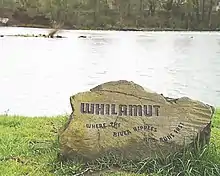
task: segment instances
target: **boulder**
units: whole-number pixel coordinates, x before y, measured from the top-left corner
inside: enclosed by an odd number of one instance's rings
[[[198,101],[185,97],[177,99],[169,98],[157,93],[144,88],[132,82],[121,80],[104,83],[91,89],[90,91],[82,92],[70,97],[70,101],[73,111],[67,123],[61,131],[59,135],[60,150],[62,158],[80,158],[86,161],[93,160],[105,155],[110,152],[121,156],[125,159],[140,160],[146,158],[153,158],[162,154],[164,156],[168,155],[182,149],[191,144],[200,137],[205,143],[209,143],[211,129],[210,124],[214,111],[213,107]]]

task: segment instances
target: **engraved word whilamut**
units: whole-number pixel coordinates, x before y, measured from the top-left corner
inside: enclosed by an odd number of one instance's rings
[[[159,116],[159,110],[160,106],[158,105],[126,105],[118,104],[120,105],[112,104],[104,104],[86,103],[81,103],[81,105],[80,109],[81,113],[86,114],[105,115],[124,116],[144,116],[148,117],[153,116]]]

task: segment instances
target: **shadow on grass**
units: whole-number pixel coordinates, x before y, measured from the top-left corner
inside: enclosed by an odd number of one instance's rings
[[[181,152],[177,152],[171,155],[164,157],[163,158],[159,157],[155,159],[150,159],[146,158],[145,160],[139,161],[123,160],[123,159],[112,154],[103,157],[91,162],[84,164],[79,164],[77,165],[71,161],[64,162],[64,163],[58,161],[56,162],[61,164],[56,165],[55,171],[62,175],[103,175],[107,174],[114,175],[140,175],[175,176],[179,175],[182,176],[196,176],[207,175],[212,176],[220,175],[220,154],[215,144],[211,144],[203,147],[194,147],[197,149],[193,150],[186,149]],[[64,166],[62,170],[60,169],[62,164]]]

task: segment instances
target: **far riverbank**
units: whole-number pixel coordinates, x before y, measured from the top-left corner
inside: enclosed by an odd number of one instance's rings
[[[140,9],[136,9],[135,3],[123,4],[125,2],[117,2],[120,4],[115,4],[114,1],[103,2],[102,0],[95,0],[97,3],[92,3],[85,1],[73,2],[68,0],[64,3],[59,1],[55,2],[46,0],[45,2],[40,2],[36,3],[32,2],[20,2],[15,4],[14,2],[2,2],[2,7],[0,7],[0,16],[2,23],[0,21],[0,26],[44,28],[50,28],[59,27],[60,29],[91,30],[106,30],[129,31],[220,31],[219,15],[218,11],[210,11],[210,9],[214,9],[214,6],[208,6],[200,12],[200,9],[196,9],[199,5],[191,7],[191,4],[188,4],[187,8],[182,4],[169,4],[169,2],[163,2],[161,8],[158,3],[149,4],[143,1],[140,2]],[[9,20],[4,24],[3,18],[7,18]]]
[[[101,30],[112,31],[140,31],[145,32],[143,31],[156,32],[160,32],[165,31],[172,32],[204,32],[210,32],[214,31],[215,32],[219,32],[220,30],[220,28],[212,29],[205,29],[205,28],[197,30],[188,29],[180,28],[139,28],[117,27],[108,27],[104,28],[100,27],[94,27],[92,26],[88,27],[84,27],[78,26],[80,27],[75,26],[75,27],[68,26],[64,26],[59,30],[96,30],[103,31]],[[16,27],[33,28],[38,28],[43,29],[54,28],[53,25],[48,25],[30,24],[11,24],[13,25],[8,25],[3,27]]]

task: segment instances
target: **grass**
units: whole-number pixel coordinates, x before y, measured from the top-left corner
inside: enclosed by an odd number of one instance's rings
[[[217,110],[212,125],[211,145],[201,148],[195,152],[185,151],[181,153],[176,153],[165,158],[152,160],[134,161],[123,161],[112,155],[106,156],[90,163],[84,164],[79,162],[61,161],[58,158],[59,149],[57,139],[58,130],[61,128],[68,118],[67,116],[47,117],[38,117],[30,118],[15,116],[0,115],[0,176],[21,176],[25,175],[36,176],[62,176],[67,175],[76,176],[85,174],[86,175],[94,175],[127,176],[166,176],[178,175],[181,176],[185,175],[188,176],[213,176],[220,175],[220,110]]]

